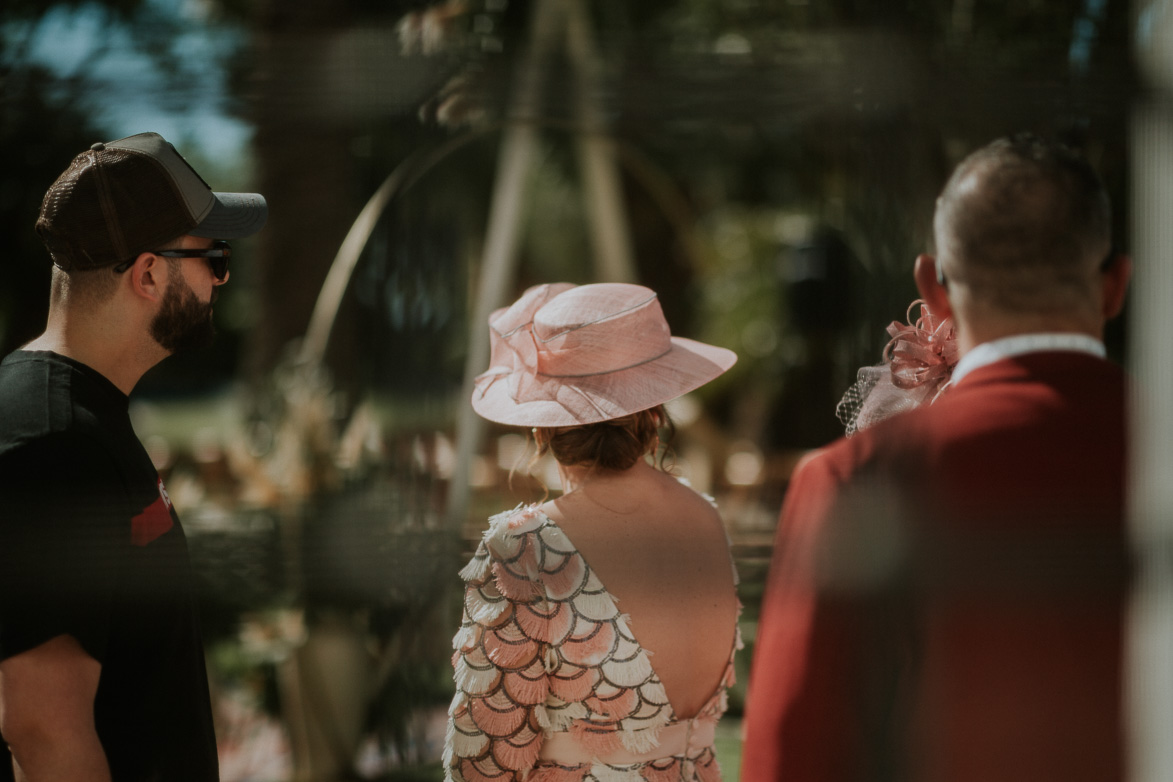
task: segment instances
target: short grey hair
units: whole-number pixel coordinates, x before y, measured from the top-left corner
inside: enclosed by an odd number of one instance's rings
[[[1107,259],[1111,246],[1110,203],[1104,185],[1085,159],[1069,148],[1028,134],[1000,139],[971,154],[958,165],[939,198],[933,225],[938,261],[946,277],[968,287],[974,299],[1009,313],[1017,310],[1056,311],[1086,305],[1093,294],[1094,271]]]

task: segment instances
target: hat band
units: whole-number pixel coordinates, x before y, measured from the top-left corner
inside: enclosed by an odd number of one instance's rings
[[[635,368],[658,360],[669,354],[672,349],[670,345],[668,349],[659,354],[625,366],[592,373],[566,374],[553,374],[536,371],[532,374],[536,377],[555,378],[580,378],[600,376]],[[524,369],[519,367],[502,367],[498,366],[478,375],[474,380],[477,389],[483,397],[496,380],[509,376]]]
[[[544,344],[576,331],[608,321],[638,310],[657,300],[657,294],[653,293],[649,297],[626,308],[615,312],[610,312],[594,320],[572,326],[545,337],[540,336],[535,332],[534,336],[537,342]]]
[[[671,344],[667,349],[658,354],[631,364],[623,366],[590,373],[555,374],[538,371],[534,373],[539,376],[551,378],[576,378],[591,377],[605,375],[630,369],[650,363],[666,356],[672,349]]]

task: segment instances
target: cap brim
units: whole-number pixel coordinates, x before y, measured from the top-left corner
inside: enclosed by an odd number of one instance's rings
[[[503,376],[484,389],[474,389],[472,399],[473,409],[483,417],[499,423],[531,427],[556,427],[589,424],[621,417],[667,402],[704,385],[732,367],[738,358],[733,351],[680,337],[672,337],[672,351],[657,360],[617,372],[574,378],[552,378],[545,384],[545,398],[515,401],[510,394],[508,376]]]
[[[237,193],[222,193],[216,192],[214,205],[208,215],[194,228],[187,232],[193,236],[217,239],[233,239],[251,236],[263,228],[267,220],[267,203],[261,194]]]

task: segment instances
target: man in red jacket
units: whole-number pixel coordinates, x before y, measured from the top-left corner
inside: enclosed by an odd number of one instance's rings
[[[1126,437],[1124,374],[1104,358],[1103,326],[1121,310],[1132,264],[1112,250],[1108,199],[1091,167],[1068,149],[1025,136],[996,141],[961,162],[938,200],[934,223],[936,257],[921,254],[914,265],[918,290],[935,317],[953,317],[961,356],[950,385],[937,401],[841,440],[803,461],[793,477],[782,512],[749,685],[741,780],[914,780],[918,782],[1109,782],[1126,778],[1121,700],[1123,612],[1128,570],[1124,517]]]

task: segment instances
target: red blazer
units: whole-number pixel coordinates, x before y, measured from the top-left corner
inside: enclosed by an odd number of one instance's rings
[[[1122,619],[1128,567],[1124,513],[1126,458],[1125,377],[1117,366],[1084,353],[1030,353],[976,369],[930,405],[835,443],[804,461],[794,474],[781,515],[749,681],[741,780],[791,782],[888,779],[928,782],[1111,782],[1125,778],[1121,699]]]

